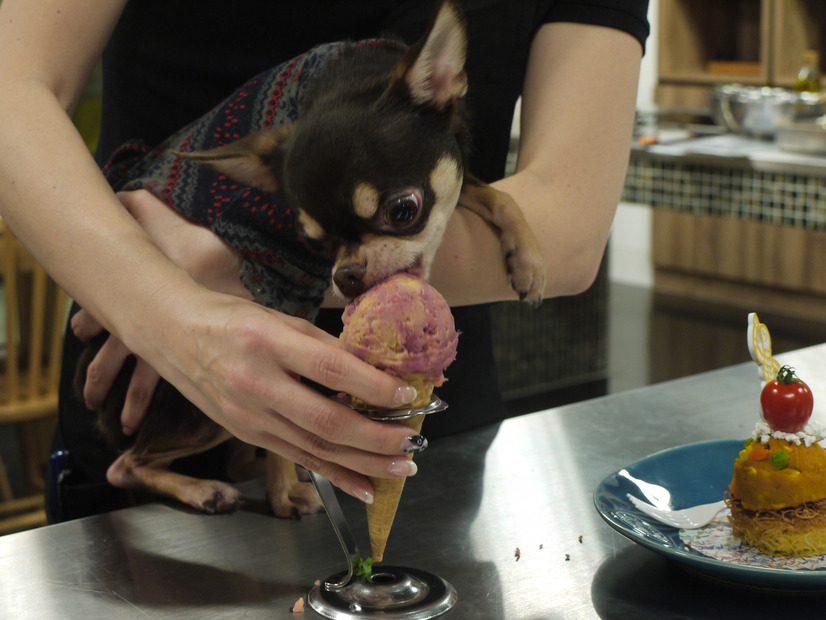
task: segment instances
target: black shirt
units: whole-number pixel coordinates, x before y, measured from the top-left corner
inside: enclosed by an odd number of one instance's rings
[[[395,36],[410,44],[424,33],[432,17],[434,0],[298,0],[291,2],[264,0],[140,0],[129,3],[104,53],[103,116],[99,151],[102,162],[122,143],[136,138],[155,145],[214,106],[251,76],[287,60],[320,43],[347,39],[356,40],[379,36]],[[513,107],[521,91],[531,38],[544,22],[569,21],[617,27],[630,33],[643,44],[648,33],[647,0],[571,0],[561,1],[467,0],[461,3],[468,22],[468,106],[475,129],[471,167],[475,175],[489,182],[502,176],[508,148]]]

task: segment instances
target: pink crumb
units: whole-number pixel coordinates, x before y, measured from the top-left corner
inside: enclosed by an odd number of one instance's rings
[[[304,601],[303,597],[300,597],[296,602],[293,607],[292,609],[292,613],[302,613],[305,611],[304,606]]]

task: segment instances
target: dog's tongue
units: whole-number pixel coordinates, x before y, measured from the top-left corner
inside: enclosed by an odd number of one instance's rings
[[[405,407],[420,407],[430,402],[433,387],[445,382],[444,371],[455,358],[458,341],[458,335],[450,308],[442,296],[424,280],[407,273],[400,273],[379,283],[351,302],[345,309],[343,316],[344,329],[340,337],[341,347],[376,367],[403,378],[418,389],[417,401]],[[390,479],[369,477],[375,492],[373,504],[367,505],[367,516],[373,562],[381,562],[406,479]],[[405,423],[418,435],[425,416],[419,415],[396,423]]]

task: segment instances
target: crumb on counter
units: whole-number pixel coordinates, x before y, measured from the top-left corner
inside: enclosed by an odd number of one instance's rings
[[[570,561],[571,557],[569,553],[568,555],[566,552],[565,557],[565,562]]]
[[[518,561],[520,560],[521,554],[520,550],[518,547],[515,549],[514,556],[517,562]]]
[[[304,600],[301,596],[296,602],[290,611],[295,614],[302,613],[305,611],[304,604]]]
[[[578,541],[581,545],[583,541],[583,536],[581,535],[579,535],[578,540]]]

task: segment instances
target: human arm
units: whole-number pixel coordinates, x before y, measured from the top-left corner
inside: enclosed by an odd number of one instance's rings
[[[408,433],[403,429],[371,422],[299,382],[302,376],[335,390],[343,390],[389,407],[399,395],[408,393],[398,380],[339,350],[334,339],[302,320],[276,313],[240,297],[208,290],[168,258],[118,201],[68,118],[124,7],[126,0],[4,0],[0,8],[0,157],[0,213],[30,251],[64,289],[134,353],[155,368],[197,406],[240,439],[279,453],[323,475],[349,493],[364,498],[371,488],[364,475],[383,476],[402,449]]]
[[[611,28],[565,23],[543,25],[532,43],[522,100],[520,147],[516,174],[492,184],[510,194],[521,207],[540,244],[547,271],[546,297],[575,294],[584,290],[592,283],[599,267],[622,188],[628,161],[642,49],[638,41],[626,33]],[[444,293],[452,305],[516,298],[509,285],[496,235],[483,220],[465,209],[457,209],[449,224],[432,269],[431,282]]]

